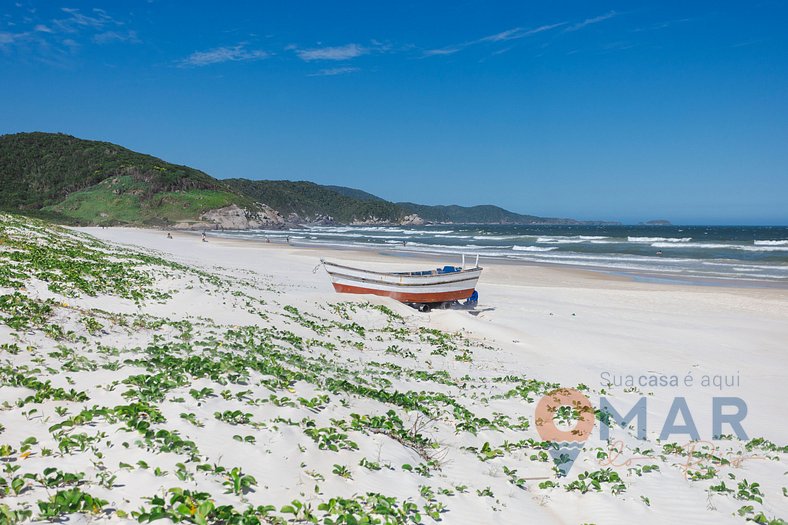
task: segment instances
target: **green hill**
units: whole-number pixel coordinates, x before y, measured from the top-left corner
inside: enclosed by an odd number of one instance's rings
[[[0,136],[0,209],[47,215],[71,222],[90,223],[163,223],[197,219],[202,212],[234,204],[244,207],[253,205],[250,200],[232,191],[223,183],[196,169],[177,165],[106,142],[84,140],[62,134],[40,133],[22,133]]]
[[[286,222],[389,223],[417,223],[422,219],[429,222],[530,224],[537,223],[577,223],[571,220],[551,219],[514,213],[496,206],[427,206],[408,202],[393,203],[361,190],[339,186],[326,186],[304,181],[230,179],[218,180],[201,171],[185,166],[177,165],[106,142],[85,140],[68,135],[36,132],[0,136],[0,210],[42,216],[68,223],[91,224],[187,225],[193,227],[203,227],[220,224],[229,228],[284,226]]]
[[[397,204],[409,212],[417,214],[426,221],[433,222],[467,223],[514,224],[549,223],[565,223],[576,222],[570,220],[545,218],[529,215],[518,214],[493,205],[480,205],[468,207],[453,205],[446,206],[438,205],[430,206],[405,202]]]
[[[361,222],[373,219],[388,222],[398,222],[405,214],[402,209],[394,204],[380,199],[374,200],[357,198],[334,190],[339,187],[324,186],[304,181],[285,181],[234,179],[225,179],[224,182],[237,191],[255,200],[266,204],[286,217],[294,214],[304,221],[310,221],[331,217],[335,222],[346,223]],[[356,194],[366,194],[363,191],[346,188]]]
[[[329,189],[345,196],[360,200],[371,201],[385,201],[385,200],[377,196],[359,189],[333,185],[323,185],[323,187]]]

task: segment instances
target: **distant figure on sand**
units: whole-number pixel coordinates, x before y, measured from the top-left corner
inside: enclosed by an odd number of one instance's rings
[[[203,242],[207,242],[206,233],[204,230],[202,233],[202,240]]]
[[[287,244],[290,244],[290,239],[289,234],[287,237],[286,235],[286,240]]]
[[[172,239],[173,238],[170,232],[167,233],[167,238],[170,239]]]

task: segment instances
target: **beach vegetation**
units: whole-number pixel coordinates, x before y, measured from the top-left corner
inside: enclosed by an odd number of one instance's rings
[[[612,494],[619,494],[626,491],[626,486],[617,472],[610,468],[593,471],[586,471],[579,474],[577,478],[573,481],[564,485],[566,491],[578,491],[582,494],[592,491],[600,492],[603,490],[603,486],[607,486]]]
[[[55,522],[60,516],[78,513],[98,515],[108,503],[107,501],[94,497],[78,488],[72,488],[59,491],[52,495],[48,501],[38,501],[37,503],[40,513],[40,518]]]
[[[0,288],[0,327],[12,336],[0,348],[0,386],[4,388],[3,421],[17,440],[0,446],[1,515],[27,511],[15,501],[44,502],[41,519],[59,520],[69,511],[111,515],[106,505],[79,495],[106,496],[107,491],[151,482],[174,489],[145,498],[143,507],[133,513],[122,501],[111,517],[131,517],[143,523],[165,519],[180,523],[282,523],[304,520],[314,523],[415,523],[445,519],[455,495],[476,492],[485,507],[498,512],[511,504],[510,495],[529,488],[523,469],[544,471],[539,490],[563,489],[578,494],[635,492],[648,474],[675,477],[687,473],[688,489],[728,495],[746,508],[741,519],[758,519],[773,479],[719,481],[739,468],[730,452],[662,442],[615,446],[616,453],[647,457],[647,464],[626,465],[579,473],[572,482],[560,482],[550,454],[558,445],[540,439],[528,416],[538,398],[559,385],[533,377],[493,372],[494,363],[472,361],[493,346],[460,333],[422,326],[421,320],[369,302],[315,303],[272,292],[270,281],[233,280],[161,259],[155,254],[122,249],[84,237],[85,251],[77,249],[83,236],[32,221],[29,226],[15,218],[3,223],[7,239],[64,249],[56,256],[13,256],[7,287]],[[278,471],[275,479],[303,500],[279,501],[268,477],[252,463],[225,463],[232,453],[281,454],[285,442],[295,469]],[[178,291],[192,285],[203,287],[205,299],[238,316],[232,325],[193,315],[152,315],[179,305]],[[739,455],[755,453],[780,460],[785,448],[760,437],[745,442],[729,436],[724,445]],[[384,485],[399,476],[405,480],[400,499],[372,493],[338,497],[338,486],[351,493],[360,481]],[[138,273],[109,274],[108,283],[98,279],[106,265],[118,261]],[[559,410],[556,419],[570,424],[578,415],[568,408]],[[465,480],[452,479],[454,461],[470,474]],[[116,290],[116,285],[137,289],[137,299]],[[601,447],[593,448],[599,461],[614,457]],[[58,502],[49,501],[52,494],[74,490]],[[299,484],[303,475],[313,480],[305,489]],[[215,437],[224,438],[223,447],[215,447]],[[37,269],[26,273],[19,262]],[[206,440],[206,428],[218,430]],[[680,468],[691,457],[692,469]],[[84,301],[92,293],[101,300]],[[17,521],[31,518],[19,513]]]
[[[223,484],[227,489],[226,493],[229,493],[237,495],[242,495],[252,491],[253,487],[257,486],[257,481],[253,476],[246,474],[238,467],[234,467],[226,473],[227,479]]]

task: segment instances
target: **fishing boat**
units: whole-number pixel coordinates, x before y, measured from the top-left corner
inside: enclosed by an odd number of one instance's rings
[[[369,294],[390,297],[398,301],[414,305],[431,305],[446,304],[478,297],[475,288],[482,270],[478,265],[478,256],[472,268],[464,268],[464,257],[462,266],[445,266],[431,270],[404,272],[382,272],[348,266],[327,261],[321,259],[321,263],[331,278],[334,289],[340,293]]]

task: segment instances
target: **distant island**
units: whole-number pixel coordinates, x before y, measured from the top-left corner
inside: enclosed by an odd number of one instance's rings
[[[93,225],[135,225],[192,229],[286,228],[304,224],[388,225],[418,225],[436,223],[554,225],[591,224],[616,224],[518,214],[493,205],[465,206],[434,206],[405,202],[394,203],[358,189],[301,181],[233,179],[220,180],[194,168],[178,165],[107,142],[84,140],[66,134],[35,132],[0,135],[0,210],[36,216],[68,224]]]
[[[662,219],[655,219],[657,220],[652,220],[646,221],[640,224],[646,225],[653,226],[672,226],[672,223],[670,221]]]

